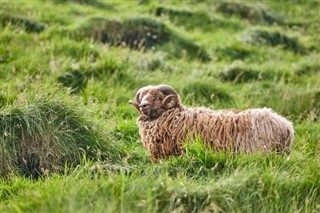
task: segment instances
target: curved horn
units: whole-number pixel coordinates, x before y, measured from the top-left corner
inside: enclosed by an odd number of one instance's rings
[[[168,110],[173,108],[176,107],[179,102],[178,97],[176,95],[172,94],[169,95],[163,99],[162,104],[162,108]]]
[[[158,88],[166,97],[163,99],[162,104],[162,108],[167,109],[165,110],[171,109],[175,107],[179,104],[179,100],[178,96],[176,92],[172,87],[165,85],[159,85]]]
[[[140,90],[138,90],[135,96],[135,101],[129,100],[129,102],[128,103],[132,105],[141,113],[139,105],[140,101],[139,102]]]
[[[168,95],[173,94],[177,96],[177,94],[175,90],[171,87],[167,85],[160,85],[158,86],[158,90],[160,90],[163,94],[167,96]]]
[[[132,105],[141,113],[140,111],[139,104],[136,102],[131,100],[130,99],[128,103]]]

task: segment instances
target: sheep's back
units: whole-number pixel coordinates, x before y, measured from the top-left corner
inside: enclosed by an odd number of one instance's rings
[[[266,108],[258,109],[251,109],[242,111],[236,110],[221,110],[213,111],[207,108],[192,108],[188,109],[197,115],[193,129],[213,150],[234,151],[242,151],[248,153],[256,152],[260,151],[264,152],[271,151],[278,151],[280,152],[289,150],[289,146],[293,140],[293,128],[291,123],[283,117],[277,114],[270,109]]]

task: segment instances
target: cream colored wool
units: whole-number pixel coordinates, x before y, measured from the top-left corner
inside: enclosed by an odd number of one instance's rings
[[[260,152],[265,153],[269,152],[290,153],[290,146],[294,138],[294,132],[292,124],[288,120],[267,108],[251,109],[242,111],[236,110],[213,110],[203,107],[187,108],[178,102],[175,107],[165,110],[161,109],[161,115],[155,118],[151,119],[142,113],[142,116],[138,119],[139,133],[144,146],[150,154],[151,160],[155,161],[160,158],[175,155],[180,155],[183,151],[181,143],[189,136],[199,136],[205,142],[206,146],[216,151],[238,152],[251,153]],[[145,94],[149,94],[150,86],[145,90],[139,89]],[[151,94],[156,93],[151,86]],[[137,101],[139,104],[139,97]]]

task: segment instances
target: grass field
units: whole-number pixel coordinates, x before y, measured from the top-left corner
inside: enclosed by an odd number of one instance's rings
[[[282,212],[320,212],[320,1],[247,1],[227,2],[216,0],[165,1],[137,0],[128,1],[84,0],[1,0],[0,25],[0,212]],[[295,139],[289,156],[253,154],[213,153],[205,149],[200,140],[196,140],[185,145],[186,153],[182,156],[165,159],[153,165],[140,140],[136,121],[138,114],[128,102],[141,86],[167,83],[176,89],[187,106],[206,106],[213,109],[269,107],[292,121],[295,129]]]

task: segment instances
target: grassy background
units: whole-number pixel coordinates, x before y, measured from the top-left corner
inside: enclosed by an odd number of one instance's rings
[[[232,3],[204,0],[178,1],[152,1],[54,0],[34,0],[30,1],[1,1],[0,24],[0,210],[4,212],[239,212],[320,212],[320,136],[320,3],[315,1],[243,1]],[[140,141],[136,124],[137,112],[126,102],[133,98],[137,89],[145,85],[165,83],[176,88],[185,104],[189,106],[205,106],[216,109],[237,108],[269,107],[293,121],[295,128],[295,139],[290,156],[279,156],[271,154],[267,156],[254,155],[250,156],[215,153],[205,150],[200,141],[194,141],[186,146],[187,154],[152,164]]]

